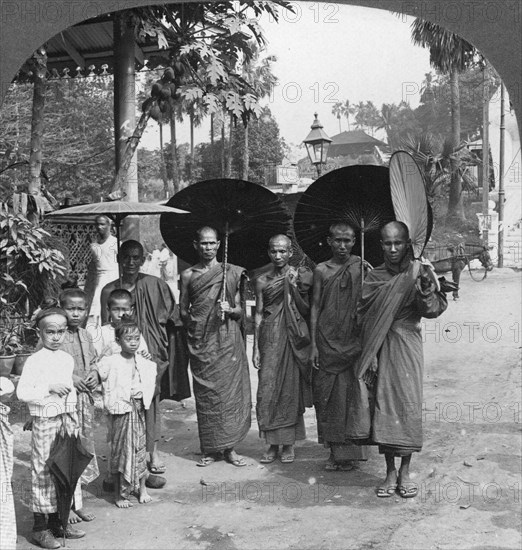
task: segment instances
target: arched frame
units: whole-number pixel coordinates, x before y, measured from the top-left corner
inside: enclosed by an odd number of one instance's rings
[[[521,131],[522,99],[522,2],[518,0],[338,0],[337,3],[354,5],[387,10],[424,18],[440,25],[465,38],[483,53],[499,73],[507,88]],[[141,6],[169,3],[163,0],[0,0],[0,102],[2,102],[11,81],[26,59],[41,45],[58,33],[83,20],[114,11]]]

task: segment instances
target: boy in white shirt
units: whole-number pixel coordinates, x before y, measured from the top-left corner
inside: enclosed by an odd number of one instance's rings
[[[109,413],[111,440],[110,470],[115,479],[115,505],[121,509],[132,506],[128,498],[132,492],[139,492],[139,503],[146,503],[152,500],[146,491],[147,461],[145,427],[145,410],[149,408],[154,394],[157,368],[155,363],[136,353],[139,347],[141,334],[137,325],[134,321],[123,318],[119,325],[115,328],[115,339],[121,347],[121,352],[103,357],[98,364],[98,373],[102,383],[104,404]]]
[[[33,418],[31,448],[32,506],[34,517],[32,540],[41,547],[53,549],[61,548],[55,537],[80,538],[84,536],[84,532],[69,525],[63,530],[58,512],[55,486],[46,463],[58,433],[65,432],[71,435],[78,433],[78,422],[76,408],[77,396],[73,381],[74,360],[72,356],[59,349],[67,330],[67,316],[63,309],[55,307],[40,310],[35,320],[35,324],[44,347],[32,355],[27,360],[17,388],[17,397],[28,404],[30,414]],[[75,496],[81,495],[81,485],[77,484]]]

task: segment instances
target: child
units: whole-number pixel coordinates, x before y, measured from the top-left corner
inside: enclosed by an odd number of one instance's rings
[[[110,294],[108,298],[107,305],[110,323],[97,328],[96,333],[92,330],[90,330],[93,343],[96,351],[99,358],[121,352],[121,349],[115,338],[115,328],[120,322],[123,316],[132,316],[133,312],[132,303],[132,297],[129,291],[122,289],[115,289]],[[140,344],[136,353],[141,353],[145,358],[150,359],[151,357],[144,339],[140,334]]]
[[[121,349],[121,353],[103,357],[99,362],[98,371],[103,389],[104,404],[109,413],[112,445],[110,463],[110,469],[115,478],[115,505],[120,508],[127,508],[132,505],[129,500],[131,492],[139,492],[139,503],[146,503],[152,500],[148,494],[145,485],[147,476],[145,423],[145,409],[149,408],[155,391],[156,371],[156,364],[136,353],[140,342],[140,332],[136,322],[124,318],[115,329],[115,338]]]
[[[15,390],[13,383],[8,378],[0,377],[0,489],[1,493],[0,504],[0,549],[11,549],[16,547],[17,534],[15,512],[13,494],[11,487],[11,481],[13,469],[13,433],[10,426],[8,417],[10,409],[7,405],[11,399]]]
[[[40,311],[35,320],[37,331],[41,339],[43,347],[27,359],[17,389],[18,399],[27,403],[33,420],[31,446],[32,508],[34,515],[34,523],[32,535],[33,542],[44,548],[55,549],[60,548],[60,544],[54,537],[81,538],[85,533],[68,525],[64,533],[57,509],[57,501],[55,487],[46,463],[58,433],[66,432],[72,435],[79,432],[76,408],[77,395],[73,380],[74,360],[69,354],[59,349],[67,333],[67,317],[64,310],[56,307],[50,307]],[[75,498],[82,488],[78,483]]]
[[[95,332],[92,326],[89,328],[92,341],[98,357],[100,359],[105,356],[121,353],[121,348],[115,337],[115,328],[120,322],[123,316],[131,316],[133,312],[132,307],[132,296],[126,289],[115,289],[110,294],[108,298],[107,307],[109,314],[110,323],[102,326],[96,325]],[[105,492],[114,491],[113,480],[109,468],[102,485]],[[147,359],[151,358],[142,335],[140,335],[140,344],[137,352],[141,354]],[[110,429],[107,440],[109,448],[109,455],[111,452],[111,448]],[[92,383],[90,377],[87,382]]]
[[[80,432],[83,438],[83,443],[86,449],[93,454],[93,458],[83,473],[79,482],[80,486],[87,485],[95,480],[99,475],[99,469],[95,452],[93,426],[94,409],[91,392],[97,385],[87,376],[95,367],[97,362],[96,353],[89,334],[82,326],[87,317],[87,300],[86,293],[78,288],[65,288],[60,296],[60,306],[65,311],[67,318],[67,331],[64,339],[59,348],[72,356],[74,360],[73,382],[78,394],[77,409]],[[73,511],[70,515],[69,523],[77,523],[83,521],[91,521],[95,519],[94,514],[86,512],[83,508],[82,501],[75,501]]]

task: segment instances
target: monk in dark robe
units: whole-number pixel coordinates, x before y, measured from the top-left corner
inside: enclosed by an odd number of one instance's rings
[[[296,440],[305,439],[306,435],[303,415],[306,407],[312,406],[310,379],[310,337],[305,318],[309,314],[308,292],[312,282],[312,273],[306,268],[295,269],[288,264],[293,251],[290,239],[284,235],[275,235],[269,242],[268,254],[272,263],[271,270],[257,279],[255,286],[256,299],[253,362],[255,368],[259,369],[259,379],[256,410],[260,434],[270,446],[259,462],[270,463],[277,459],[280,444],[282,448],[280,459],[282,463],[292,463],[295,458],[294,445]]]
[[[149,469],[152,474],[159,474],[165,472],[165,465],[161,463],[157,449],[157,444],[160,438],[160,415],[159,404],[163,377],[172,377],[172,373],[166,374],[169,368],[177,370],[181,394],[166,397],[181,399],[189,396],[187,368],[188,358],[183,352],[182,346],[175,346],[171,334],[182,329],[181,319],[172,294],[167,284],[157,277],[139,272],[145,260],[143,247],[138,241],[130,240],[121,244],[118,258],[122,275],[122,281],[116,280],[108,284],[101,291],[101,311],[103,324],[108,321],[107,300],[113,289],[122,288],[130,292],[137,323],[151,355],[151,360],[157,364],[156,391],[150,407],[146,412],[146,449],[150,456]],[[149,476],[147,487],[158,488],[165,479],[158,476]]]
[[[447,307],[446,297],[438,288],[438,282],[431,267],[413,258],[408,228],[403,222],[390,222],[381,229],[381,243],[384,253],[385,263],[370,272],[364,283],[358,314],[361,331],[362,355],[356,369],[358,398],[348,416],[353,423],[350,432],[352,437],[378,444],[380,453],[385,455],[387,476],[377,491],[379,497],[390,497],[397,491],[404,499],[417,496],[418,488],[409,478],[409,469],[412,453],[422,449],[422,392],[423,356],[420,317],[434,318],[443,313]],[[398,473],[395,462],[396,457],[402,458]]]
[[[186,328],[196,406],[200,444],[203,455],[197,466],[209,466],[223,455],[226,461],[236,466],[246,466],[246,460],[235,452],[236,445],[244,439],[250,429],[251,419],[251,395],[248,365],[242,328],[243,312],[241,290],[247,275],[242,267],[226,264],[226,277],[225,300],[222,300],[223,278],[223,268],[216,258],[220,243],[215,228],[203,227],[197,233],[194,245],[199,257],[199,263],[181,273],[182,284],[180,302],[182,319]]]
[[[354,333],[357,305],[361,292],[361,258],[350,253],[356,241],[354,229],[346,223],[337,223],[330,226],[330,234],[327,240],[332,252],[332,258],[316,266],[313,277],[313,295],[311,313],[312,361],[316,369],[313,380],[314,402],[317,418],[318,441],[330,449],[330,456],[325,466],[325,470],[339,470],[348,471],[356,467],[359,461],[367,459],[367,448],[349,440],[347,433],[347,423],[348,405],[352,398],[355,362],[359,359],[361,349],[358,335]]]

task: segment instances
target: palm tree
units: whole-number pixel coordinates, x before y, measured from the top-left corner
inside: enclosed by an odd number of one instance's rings
[[[459,74],[473,64],[476,51],[474,47],[464,39],[436,24],[417,18],[412,22],[411,33],[413,44],[430,49],[430,64],[437,70],[450,76],[452,132],[451,130],[452,149],[458,149],[460,142],[460,103]],[[451,180],[447,218],[465,219],[462,201],[462,184],[458,168],[458,157],[454,156],[451,162]]]
[[[341,108],[341,113],[346,117],[347,123],[347,130],[350,131],[350,115],[354,114],[355,112],[355,107],[351,105],[349,100],[347,98]]]
[[[335,115],[338,120],[339,126],[339,133],[341,133],[341,115],[344,113],[343,104],[342,102],[337,102],[333,105],[332,110],[332,114]]]

